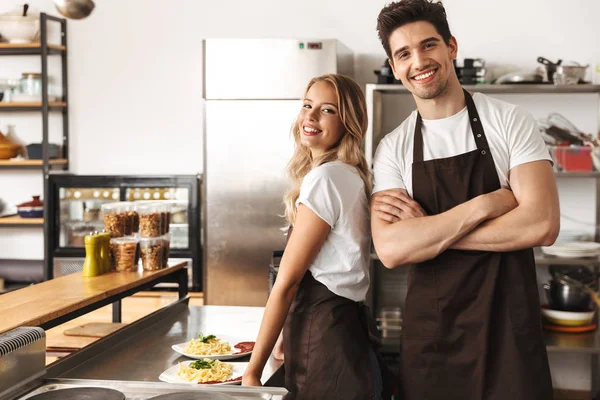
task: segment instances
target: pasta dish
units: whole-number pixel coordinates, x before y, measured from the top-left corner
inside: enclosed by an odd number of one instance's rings
[[[203,359],[192,362],[188,366],[184,364],[179,364],[179,370],[177,374],[178,376],[187,381],[195,383],[206,383],[223,382],[229,380],[232,375],[233,371],[232,365],[218,360]]]
[[[193,339],[189,342],[187,344],[184,351],[185,353],[193,355],[216,355],[231,354],[232,350],[230,344],[226,342],[220,341],[222,340],[214,335],[203,336],[201,333],[197,339]]]

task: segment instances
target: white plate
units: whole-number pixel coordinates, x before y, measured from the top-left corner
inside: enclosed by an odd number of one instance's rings
[[[250,355],[252,351],[240,353],[240,352],[226,354],[214,355],[195,355],[186,353],[185,350],[186,346],[189,341],[177,344],[171,346],[174,351],[185,356],[189,358],[196,359],[203,359],[205,358],[210,359],[227,360],[234,359]],[[224,342],[228,342],[234,351],[239,351],[234,346],[241,342],[250,342],[250,340],[246,340],[239,338],[230,337],[225,335],[214,335],[218,337]]]
[[[558,243],[552,246],[546,247],[550,248],[571,251],[596,251],[600,250],[600,243],[584,241],[572,241],[570,242],[564,242]]]
[[[592,242],[579,241],[575,242],[566,242],[556,243],[555,245],[547,247],[542,247],[542,252],[549,255],[568,258],[591,257],[595,257],[600,255],[600,243]]]
[[[236,385],[241,384],[241,379],[236,381],[211,384],[207,384],[190,382],[178,376],[177,374],[179,370],[179,364],[174,366],[166,370],[159,376],[159,380],[168,383],[184,384],[193,385]],[[230,362],[233,368],[231,379],[239,377],[242,377],[244,372],[248,366],[248,362]],[[188,365],[195,361],[185,361],[180,364]]]

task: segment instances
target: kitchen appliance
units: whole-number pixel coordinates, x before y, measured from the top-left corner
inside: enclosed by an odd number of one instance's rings
[[[293,140],[290,134],[291,127],[301,107],[301,99],[311,78],[328,73],[352,75],[353,55],[337,40],[273,39],[205,39],[204,44],[204,119],[205,123],[204,168],[205,177],[203,210],[206,236],[206,266],[204,295],[206,304],[263,306],[267,300],[269,268],[273,251],[283,249],[285,245],[283,195],[288,186],[285,174],[285,168],[293,152]],[[233,57],[240,60],[252,60],[243,64],[223,62]]]
[[[48,178],[47,191],[45,198],[46,210],[45,227],[48,240],[45,256],[44,278],[49,279],[82,270],[85,254],[83,237],[95,231],[99,232],[105,229],[102,205],[117,202],[134,202],[150,201],[170,205],[171,212],[177,212],[177,218],[171,218],[169,226],[169,247],[168,256],[172,259],[188,261],[189,283],[189,291],[202,291],[202,260],[200,214],[200,194],[201,176],[192,175],[156,176],[88,176],[51,173]],[[162,289],[174,286],[170,283],[164,283],[156,286]]]

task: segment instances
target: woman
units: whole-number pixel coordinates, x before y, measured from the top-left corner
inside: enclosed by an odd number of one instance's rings
[[[283,327],[283,348],[285,360],[285,384],[290,393],[287,399],[380,399],[382,388],[381,374],[375,353],[369,340],[368,321],[363,304],[369,284],[369,261],[370,237],[368,200],[371,189],[371,175],[361,148],[367,124],[365,100],[360,87],[350,78],[340,75],[325,75],[311,80],[305,93],[302,108],[294,125],[295,152],[287,167],[294,186],[285,196],[286,218],[293,229],[280,264],[277,278],[268,300],[252,357],[243,377],[243,385],[261,385],[260,378],[265,364]]]

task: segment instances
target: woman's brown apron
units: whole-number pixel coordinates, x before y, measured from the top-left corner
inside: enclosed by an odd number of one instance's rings
[[[552,400],[552,387],[547,355],[542,332],[535,266],[532,249],[511,252],[495,252],[448,250],[431,260],[410,267],[408,290],[404,312],[402,346],[402,384],[406,400]],[[501,188],[490,149],[481,122],[471,95],[464,91],[471,127],[477,147],[474,151],[452,157],[423,161],[423,139],[421,130],[422,116],[418,115],[414,133],[413,168],[413,197],[429,215],[442,213],[479,195],[494,191]],[[447,132],[451,135],[461,132]]]
[[[390,399],[393,382],[393,378],[381,356],[376,352],[379,342],[379,336],[376,324],[367,307],[363,304],[334,294],[323,284],[314,279],[310,271],[306,271],[289,311],[283,331],[284,346],[285,386],[290,393],[286,396],[286,400],[318,400],[322,399],[365,400],[372,400],[372,374],[369,358],[369,351],[375,351],[382,377],[384,399]],[[288,241],[292,231],[291,227],[288,233]]]

